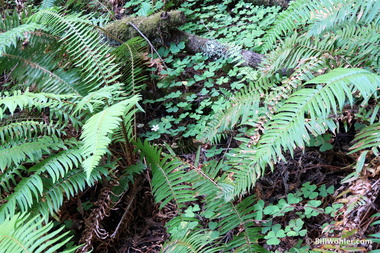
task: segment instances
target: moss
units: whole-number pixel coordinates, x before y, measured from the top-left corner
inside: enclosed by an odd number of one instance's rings
[[[185,23],[185,19],[184,14],[180,11],[172,11],[170,12],[160,12],[155,14],[148,17],[128,17],[111,23],[105,27],[105,30],[118,38],[123,41],[126,41],[132,38],[140,35],[129,23],[133,24],[147,37],[152,40],[163,42],[170,38],[171,34],[171,31],[177,29],[177,27]]]

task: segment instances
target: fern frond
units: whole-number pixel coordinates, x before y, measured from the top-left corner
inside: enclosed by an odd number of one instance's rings
[[[378,42],[380,39],[380,23],[368,23],[364,25],[359,25],[354,23],[352,24],[348,24],[341,29],[335,31],[336,37],[336,44],[339,49],[337,52],[338,55],[344,56],[346,61],[352,66],[369,66],[374,68],[377,73],[380,69],[380,46]],[[354,54],[351,52],[359,52]]]
[[[0,175],[0,194],[1,196],[4,192],[9,193],[14,187],[17,183],[17,179],[21,177],[21,167],[23,166],[16,166],[6,170],[6,171],[1,174]]]
[[[289,5],[288,9],[281,13],[276,19],[276,21],[272,29],[268,31],[264,37],[263,41],[265,41],[262,47],[262,52],[267,52],[275,48],[277,44],[276,42],[283,34],[291,35],[293,30],[294,31],[302,25],[315,22],[316,16],[327,16],[337,10],[343,5],[354,5],[356,1],[352,0],[340,0],[330,1],[326,0],[318,1],[298,0],[300,1],[292,1]]]
[[[337,1],[335,8],[327,10],[322,13],[318,10],[314,10],[315,19],[310,27],[308,32],[309,36],[319,36],[327,32],[333,32],[339,27],[345,27],[349,24],[355,23],[360,25],[364,28],[367,24],[374,23],[380,23],[380,18],[378,14],[380,7],[380,3],[377,1],[368,0],[364,0],[359,2],[349,1],[341,2]]]
[[[270,92],[265,96],[265,100],[264,104],[269,107],[272,114],[274,113],[282,106],[282,102],[289,98],[290,95],[304,86],[305,82],[315,77],[315,74],[326,67],[326,62],[329,58],[329,54],[325,54],[320,57],[311,57],[303,60],[295,67],[294,71],[290,76],[290,77],[282,81],[282,85],[280,86],[271,88]]]
[[[245,90],[234,95],[215,115],[216,115],[213,120],[209,122],[202,132],[196,137],[203,142],[208,142],[215,143],[219,142],[221,138],[225,135],[226,131],[230,130],[240,122],[244,122],[242,124],[248,123],[248,118],[250,124],[254,124],[259,114],[259,106],[260,98],[255,96],[247,90]]]
[[[145,40],[139,37],[136,37],[129,40],[116,48],[113,52],[116,58],[116,62],[118,62],[121,66],[120,71],[122,74],[120,81],[125,84],[125,92],[129,95],[134,95],[139,93],[145,85],[141,82],[145,80],[145,76],[142,75],[142,70],[141,66],[143,62],[142,52],[146,49],[146,45]]]
[[[21,253],[24,252],[40,252],[53,253],[65,246],[70,239],[68,236],[68,232],[61,234],[64,227],[62,227],[56,230],[52,230],[53,226],[51,222],[44,224],[42,219],[37,216],[33,217],[25,213],[19,213],[0,222],[0,247],[3,252]],[[75,252],[76,248],[72,248],[72,249],[61,251],[66,253]]]
[[[379,4],[377,1],[365,0],[358,3],[353,0],[337,0],[331,1],[325,0],[316,2],[312,2],[305,0],[302,0],[292,3],[290,7],[280,15],[279,21],[267,35],[266,43],[264,45],[266,51],[275,46],[275,41],[280,39],[281,34],[287,34],[281,46],[271,52],[269,56],[263,62],[264,67],[263,70],[268,71],[272,74],[284,69],[288,70],[293,68],[301,61],[310,57],[315,57],[319,58],[324,54],[329,54],[335,62],[335,66],[345,66],[348,62],[351,67],[368,66],[373,67],[377,71],[380,67],[378,39],[379,40],[380,19],[378,14]],[[298,29],[302,25],[304,29]],[[282,20],[283,17],[286,21]]]
[[[256,226],[253,221],[254,220],[256,207],[253,203],[255,202],[255,196],[251,196],[246,198],[238,204],[234,204],[231,200],[226,202],[223,198],[208,200],[205,207],[207,211],[211,211],[216,214],[211,219],[218,221],[218,230],[222,236],[239,227],[240,234],[227,243],[224,249],[228,252],[233,249],[240,248],[252,253],[257,252],[266,252],[265,249],[258,244],[258,240],[264,237],[260,233],[261,229]]]
[[[257,145],[252,147],[242,145],[235,153],[231,155],[231,161],[236,167],[236,180],[241,183],[235,186],[235,194],[241,194],[253,185],[267,165],[272,165],[279,159],[285,159],[282,154],[287,151],[293,152],[296,147],[304,147],[304,143],[309,140],[309,133],[316,135],[324,133],[326,129],[335,130],[335,125],[327,118],[332,111],[336,113],[337,108],[342,109],[347,99],[351,105],[354,103],[352,94],[359,91],[361,96],[366,102],[376,91],[380,85],[380,76],[374,74],[364,69],[335,69],[327,74],[319,76],[306,83],[325,83],[325,86],[314,89],[308,88],[302,89],[294,93],[285,103],[271,121],[266,125],[264,134]],[[306,121],[305,114],[310,115],[310,120]],[[226,196],[228,199],[234,196]]]
[[[6,144],[8,142],[12,140],[14,141],[20,139],[31,139],[34,137],[46,135],[54,135],[59,137],[67,134],[63,131],[63,127],[56,124],[49,123],[38,121],[29,120],[27,121],[23,121],[11,123],[5,125],[0,127],[0,145]]]
[[[203,232],[203,231],[192,233],[188,232],[184,237],[180,238],[174,238],[170,241],[165,243],[164,248],[161,252],[166,253],[209,253],[220,252],[221,247],[216,247],[212,245],[212,242],[215,238],[215,231],[211,231]]]
[[[110,57],[110,48],[105,45],[100,43],[99,34],[94,30],[95,28],[90,21],[88,16],[81,16],[78,14],[73,14],[64,16],[54,10],[44,9],[35,14],[30,18],[30,22],[42,23],[51,29],[52,34],[59,36],[64,43],[66,49],[72,60],[76,66],[82,69],[84,75],[83,82],[88,91],[92,91],[101,87],[113,84],[119,77],[117,66],[114,62],[113,57]]]
[[[17,11],[15,8],[14,11],[12,13],[3,16],[2,22],[0,22],[0,32],[4,32],[13,29],[11,28],[15,28],[21,25],[21,21]]]
[[[0,146],[0,169],[2,173],[9,166],[13,165],[17,165],[29,159],[32,161],[37,161],[41,158],[43,153],[48,153],[53,150],[57,150],[65,147],[61,139],[54,137],[44,136],[44,137],[33,139],[35,140],[29,140],[29,142],[18,145],[15,143],[9,143],[4,146]]]
[[[53,58],[57,55],[54,53],[47,53],[41,54],[40,52],[45,50],[36,46],[31,45],[21,51],[19,47],[12,47],[5,52],[0,59],[0,62],[4,63],[3,68],[12,69],[11,75],[13,79],[18,81],[26,87],[35,87],[38,91],[47,92],[53,92],[57,94],[62,94],[73,93],[77,95],[85,95],[87,92],[82,86],[77,83],[80,78],[78,71],[76,70],[65,71],[61,68],[57,68],[58,62]]]
[[[87,121],[83,127],[83,131],[81,137],[84,143],[83,148],[82,155],[87,158],[83,162],[83,167],[89,176],[95,166],[97,166],[102,156],[108,151],[107,146],[111,143],[111,139],[109,138],[109,134],[118,127],[121,121],[121,116],[127,115],[130,110],[135,106],[140,98],[137,95],[118,103],[113,105],[94,115]],[[134,116],[129,114],[130,117]]]
[[[28,91],[23,93],[20,91],[14,91],[13,93],[5,92],[0,95],[0,119],[5,119],[4,124],[1,128],[1,132],[5,134],[7,133],[11,134],[13,132],[16,138],[12,141],[19,140],[23,143],[26,140],[21,137],[24,136],[39,136],[38,133],[42,133],[61,136],[66,134],[65,127],[69,124],[73,129],[77,129],[82,125],[81,118],[83,118],[85,112],[75,113],[74,110],[76,101],[74,95],[56,95],[49,93],[32,93]]]
[[[40,176],[35,174],[28,177],[24,177],[17,185],[14,189],[14,191],[12,194],[5,198],[5,202],[0,207],[0,221],[5,219],[5,217],[12,217],[19,211],[23,212],[27,212],[34,202],[39,200],[42,194],[43,190],[43,184],[42,180]]]
[[[271,52],[266,59],[263,60],[262,65],[263,65],[262,69],[266,75],[271,74],[275,74],[284,70],[290,70],[296,68],[299,64],[308,59],[313,58],[325,58],[330,55],[334,55],[335,51],[337,51],[336,44],[336,34],[331,34],[324,36],[326,37],[312,39],[308,38],[305,34],[294,33],[293,36],[290,36],[285,39],[282,44],[281,47]]]
[[[108,168],[104,167],[97,167],[93,169],[89,177],[86,174],[82,169],[73,169],[68,171],[65,175],[61,177],[56,181],[54,181],[50,178],[43,178],[44,191],[40,197],[41,201],[35,201],[29,210],[30,213],[41,215],[43,217],[47,220],[49,216],[57,212],[62,205],[65,198],[69,199],[70,198],[82,191],[87,187],[92,186],[97,182],[104,176],[108,175]]]
[[[146,140],[143,144],[140,139],[136,144],[137,148],[139,148],[146,159],[152,171],[152,185],[154,198],[157,203],[161,201],[160,208],[163,208],[168,202],[173,201],[178,209],[184,207],[184,203],[195,200],[194,194],[190,186],[185,183],[192,182],[192,179],[197,175],[192,171],[186,171],[187,165],[178,159],[161,153],[161,149],[154,146],[152,147]]]
[[[28,177],[22,177],[20,172],[13,170],[10,175],[12,179],[16,175],[20,178],[18,183],[14,182],[15,186],[12,193],[3,200],[7,201],[0,206],[0,216],[9,215],[11,216],[19,210],[25,212],[29,210],[31,206],[40,200],[44,194],[46,188],[50,190],[50,187],[46,187],[46,180],[51,181],[50,186],[55,184],[58,179],[64,179],[66,184],[67,184],[71,181],[66,178],[68,171],[79,166],[82,160],[81,151],[75,148],[62,151],[60,153],[51,156],[41,162],[36,164],[27,170],[28,174]],[[55,194],[56,202],[60,205],[50,205],[52,209],[57,210],[62,203],[63,198],[58,198],[59,194]],[[79,179],[82,180],[75,183],[84,185],[87,182],[83,179]],[[51,202],[43,201],[45,205],[54,204]],[[60,189],[61,195],[65,192],[61,189]],[[7,192],[9,187],[4,188]],[[76,186],[73,188],[77,189],[80,188]],[[45,214],[47,218],[49,213]],[[49,179],[45,179],[46,176]],[[59,199],[62,199],[61,203]]]
[[[51,179],[53,184],[61,178],[65,178],[65,175],[71,170],[79,167],[83,159],[81,151],[79,148],[69,148],[49,157],[45,159],[41,162],[34,165],[28,169],[28,173],[34,172],[32,173],[39,174],[45,173],[49,174],[49,179]]]
[[[70,104],[63,101],[73,99],[73,95],[57,95],[49,93],[34,93],[27,91],[23,92],[19,90],[16,90],[11,93],[6,91],[0,95],[0,119],[3,119],[5,115],[14,115],[17,110],[21,111],[26,108],[34,108],[39,109],[47,107],[51,108],[54,112],[54,108],[58,106],[58,107],[55,113],[55,117],[59,115],[65,115],[58,112],[63,110],[61,108]],[[70,118],[69,114],[61,117]]]
[[[89,93],[79,101],[76,105],[74,113],[76,113],[79,111],[87,110],[91,113],[93,113],[104,107],[107,103],[110,105],[114,98],[119,98],[121,94],[120,90],[122,85],[118,84],[113,84],[115,85],[103,87],[98,90]]]
[[[380,141],[380,123],[375,123],[373,124],[368,126],[364,128],[356,135],[354,140],[353,141],[354,144],[352,145],[350,153],[354,153],[368,148],[372,149],[374,153],[378,156],[379,155]]]
[[[53,7],[55,4],[55,2],[58,0],[43,0],[40,5],[40,9],[44,9]]]
[[[18,40],[22,38],[25,38],[25,33],[27,32],[34,31],[43,27],[41,24],[33,23],[29,23],[27,24],[23,24],[16,27],[8,31],[1,33],[0,34],[0,56],[7,52],[9,47],[13,46],[14,47],[18,46],[17,45]]]

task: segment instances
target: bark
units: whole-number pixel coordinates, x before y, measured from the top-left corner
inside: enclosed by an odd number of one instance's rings
[[[243,60],[242,65],[249,66],[255,68],[257,68],[261,60],[264,56],[260,54],[247,50],[243,50],[235,51],[234,47],[229,46],[221,43],[215,40],[206,39],[199,36],[187,33],[181,32],[180,39],[181,37],[181,41],[185,41],[186,48],[185,48],[187,52],[192,53],[202,53],[208,56],[213,59],[222,58],[237,58]]]
[[[242,50],[236,51],[236,47],[232,47],[221,43],[215,40],[208,39],[181,31],[176,28],[186,22],[183,12],[177,11],[173,11],[169,12],[161,12],[148,17],[130,17],[111,23],[104,28],[106,32],[122,41],[126,41],[134,37],[143,35],[151,41],[165,46],[171,42],[177,43],[184,40],[186,47],[186,51],[189,53],[202,53],[208,56],[212,59],[215,59],[223,57],[228,58],[236,58],[242,60],[242,65],[257,68],[261,60],[264,56],[248,50]]]

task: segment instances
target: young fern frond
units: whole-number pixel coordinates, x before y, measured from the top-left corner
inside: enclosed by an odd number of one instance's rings
[[[143,144],[141,140],[138,140],[136,145],[146,159],[148,164],[152,171],[152,183],[154,199],[157,203],[161,201],[160,208],[163,208],[168,202],[173,201],[177,209],[184,207],[186,202],[192,201],[196,200],[194,194],[190,186],[185,182],[192,182],[197,175],[192,170],[186,171],[189,165],[187,165],[177,158],[162,154],[160,149],[154,146],[151,146],[146,140]]]
[[[84,143],[83,148],[82,155],[87,158],[83,162],[83,167],[89,177],[91,172],[98,164],[103,155],[107,153],[107,146],[113,141],[109,138],[109,134],[118,127],[121,121],[121,116],[129,115],[131,118],[133,115],[127,113],[138,103],[140,97],[137,95],[113,105],[94,115],[89,119],[88,119],[83,127],[83,131],[81,137]],[[129,122],[128,118],[126,121]]]
[[[337,108],[341,110],[347,100],[352,105],[354,101],[352,94],[357,93],[366,101],[376,92],[380,85],[380,76],[363,69],[335,69],[327,74],[319,76],[306,83],[324,83],[324,87],[317,87],[316,89],[306,88],[300,90],[294,93],[285,103],[274,117],[266,124],[264,133],[257,145],[250,147],[246,144],[241,146],[231,157],[231,163],[235,165],[235,172],[236,180],[241,183],[236,185],[234,194],[225,197],[228,199],[249,190],[267,166],[276,163],[279,158],[284,160],[283,152],[289,151],[291,155],[296,147],[304,147],[305,142],[309,140],[310,133],[316,136],[324,133],[326,129],[335,130],[335,125],[327,118],[331,112],[337,113]],[[309,114],[310,120],[306,120],[305,114]]]
[[[0,247],[3,252],[21,253],[22,252],[40,252],[53,253],[59,251],[65,253],[74,253],[77,248],[73,248],[66,250],[61,250],[69,241],[68,232],[62,234],[63,227],[56,230],[52,230],[53,226],[52,222],[45,224],[43,220],[37,216],[33,217],[26,213],[19,213],[6,219],[0,224]]]

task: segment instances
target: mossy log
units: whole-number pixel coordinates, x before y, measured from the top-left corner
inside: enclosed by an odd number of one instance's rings
[[[155,14],[148,17],[127,17],[117,21],[111,23],[104,27],[105,31],[111,34],[117,38],[122,41],[126,41],[136,36],[140,36],[140,34],[131,24],[138,28],[139,31],[146,36],[150,40],[164,44],[171,40],[173,32],[177,30],[178,26],[185,24],[186,20],[183,12],[179,11],[173,11],[169,12],[160,12]]]
[[[178,27],[186,22],[183,12],[179,11],[172,11],[168,12],[160,12],[148,17],[128,17],[110,24],[104,28],[106,32],[122,41],[126,41],[137,36],[141,36],[140,32],[151,41],[157,44],[166,45],[172,42],[177,43],[184,40],[186,47],[186,51],[189,53],[203,53],[212,58],[231,57],[236,57],[238,53],[243,62],[242,65],[250,66],[256,69],[262,58],[264,56],[248,50],[241,50],[237,53],[233,47],[217,42],[216,40],[206,39],[199,36],[183,32],[177,29]]]

